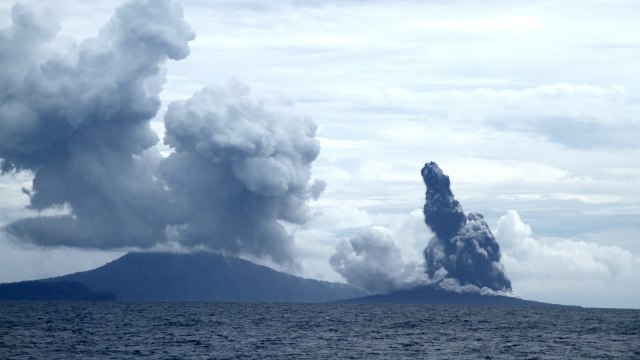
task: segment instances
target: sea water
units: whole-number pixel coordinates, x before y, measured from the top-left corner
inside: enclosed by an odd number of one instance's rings
[[[321,359],[326,358],[403,359],[427,358],[440,359],[500,359],[505,358],[556,359],[603,358],[640,359],[640,310],[589,309],[564,307],[552,308],[515,308],[468,306],[305,304],[122,302],[0,302],[0,359],[163,359],[300,358]]]

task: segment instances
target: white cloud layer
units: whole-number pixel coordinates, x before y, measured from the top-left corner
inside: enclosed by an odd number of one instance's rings
[[[604,245],[589,241],[570,239],[536,239],[532,237],[531,227],[523,222],[517,211],[510,211],[499,219],[496,236],[503,249],[503,262],[514,283],[516,290],[526,297],[530,295],[547,299],[557,292],[562,292],[561,301],[568,303],[573,301],[591,306],[597,306],[599,301],[610,294],[618,292],[620,287],[625,288],[625,292],[637,287],[640,283],[636,276],[640,263],[638,256],[623,248],[613,245]]]

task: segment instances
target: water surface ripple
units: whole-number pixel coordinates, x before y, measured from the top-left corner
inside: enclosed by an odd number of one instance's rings
[[[278,304],[135,302],[0,302],[0,359],[118,359],[133,358],[156,359],[304,358],[363,358],[506,359],[510,358],[537,359],[619,358],[624,359],[640,358],[640,310],[587,309],[575,308],[516,308],[414,305]]]

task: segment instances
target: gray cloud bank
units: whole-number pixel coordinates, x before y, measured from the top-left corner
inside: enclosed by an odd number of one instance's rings
[[[23,190],[30,198],[29,208],[34,210],[61,209],[64,215],[30,217],[8,224],[4,230],[14,238],[42,245],[63,245],[100,248],[136,247],[145,248],[172,241],[188,246],[199,245],[234,254],[268,255],[277,262],[290,263],[293,240],[280,222],[303,223],[310,217],[305,200],[318,197],[326,185],[320,181],[310,185],[311,164],[319,154],[319,143],[315,138],[316,125],[310,120],[267,111],[259,101],[252,98],[246,86],[233,81],[227,88],[205,88],[188,100],[171,104],[166,115],[166,143],[176,151],[165,160],[154,147],[159,140],[149,124],[160,108],[159,94],[166,77],[162,66],[167,59],[180,60],[189,56],[189,42],[196,37],[184,19],[181,7],[167,0],[137,0],[122,4],[96,37],[77,43],[55,37],[60,26],[48,16],[23,5],[14,5],[12,13],[13,26],[0,32],[0,156],[2,172],[29,171],[34,175],[31,189]]]

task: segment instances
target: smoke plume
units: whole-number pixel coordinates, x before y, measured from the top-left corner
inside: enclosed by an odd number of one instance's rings
[[[138,0],[123,5],[100,31],[97,37],[83,41],[67,52],[58,52],[53,45],[59,25],[46,16],[40,16],[28,7],[17,5],[12,8],[13,26],[0,33],[0,67],[0,153],[2,172],[27,170],[34,174],[32,189],[26,190],[30,197],[30,208],[37,211],[65,206],[71,210],[69,215],[27,218],[8,225],[6,230],[13,235],[39,244],[108,247],[127,245],[149,245],[163,237],[168,212],[163,188],[149,171],[160,159],[159,155],[148,150],[159,140],[148,124],[160,107],[159,93],[165,78],[160,67],[167,59],[180,60],[189,54],[188,44],[195,36],[182,17],[182,8],[166,0]]]
[[[421,264],[403,259],[400,249],[389,235],[374,228],[363,230],[351,239],[343,241],[336,247],[336,251],[330,260],[333,267],[349,283],[373,293],[383,293],[401,289],[429,285],[446,291],[484,293],[511,293],[511,284],[500,261],[501,255],[499,246],[488,225],[481,214],[473,213],[465,214],[460,204],[455,198],[450,188],[450,181],[435,162],[425,164],[421,172],[424,182],[427,187],[425,205],[423,211],[425,224],[436,234],[429,242],[424,252],[425,263]]]
[[[167,59],[180,60],[189,54],[188,44],[195,36],[183,19],[181,7],[166,0],[135,0],[120,7],[95,38],[83,41],[70,53],[57,53],[53,45],[59,25],[47,17],[40,17],[28,7],[17,5],[13,7],[13,26],[0,33],[0,130],[0,158],[3,173],[28,170],[34,174],[32,188],[23,190],[30,198],[30,208],[39,211],[60,207],[67,215],[31,217],[11,223],[4,229],[17,238],[38,244],[106,248],[129,246],[143,248],[166,242],[202,247],[235,255],[245,254],[270,258],[278,263],[293,265],[292,252],[293,240],[280,221],[301,224],[311,216],[305,201],[319,196],[327,184],[318,180],[310,184],[311,164],[319,154],[319,143],[315,138],[316,125],[310,120],[267,111],[261,102],[251,97],[248,87],[234,81],[226,88],[206,87],[190,99],[171,103],[165,117],[166,134],[165,143],[175,150],[168,158],[163,158],[154,147],[158,139],[148,123],[158,112],[164,75],[161,66]]]
[[[423,283],[427,280],[424,274],[424,267],[414,262],[407,261],[402,257],[401,250],[395,245],[394,241],[390,235],[374,228],[370,228],[362,230],[350,239],[342,241],[336,248],[336,253],[329,259],[332,266],[348,283],[372,293],[385,293],[402,288],[413,286]]]
[[[511,282],[506,276],[504,268],[500,262],[501,255],[499,246],[482,215],[478,213],[470,213],[465,215],[459,202],[455,199],[450,187],[450,180],[434,162],[426,163],[421,172],[424,182],[427,187],[426,196],[426,202],[424,208],[425,222],[435,234],[425,250],[427,273],[432,279],[442,278],[455,280],[462,286],[471,285],[480,288],[486,288],[496,291],[511,291]]]
[[[184,221],[175,230],[174,236],[183,244],[203,243],[211,248],[233,254],[245,253],[261,257],[267,256],[279,263],[293,264],[292,254],[293,239],[279,221],[300,224],[311,218],[306,202],[309,198],[317,198],[324,187],[324,182],[317,181],[310,186],[311,164],[319,154],[320,144],[315,138],[316,126],[312,121],[267,111],[259,101],[251,97],[249,88],[233,80],[227,88],[206,87],[187,100],[171,103],[165,117],[166,136],[164,142],[175,150],[161,165],[161,173],[166,182]]]

